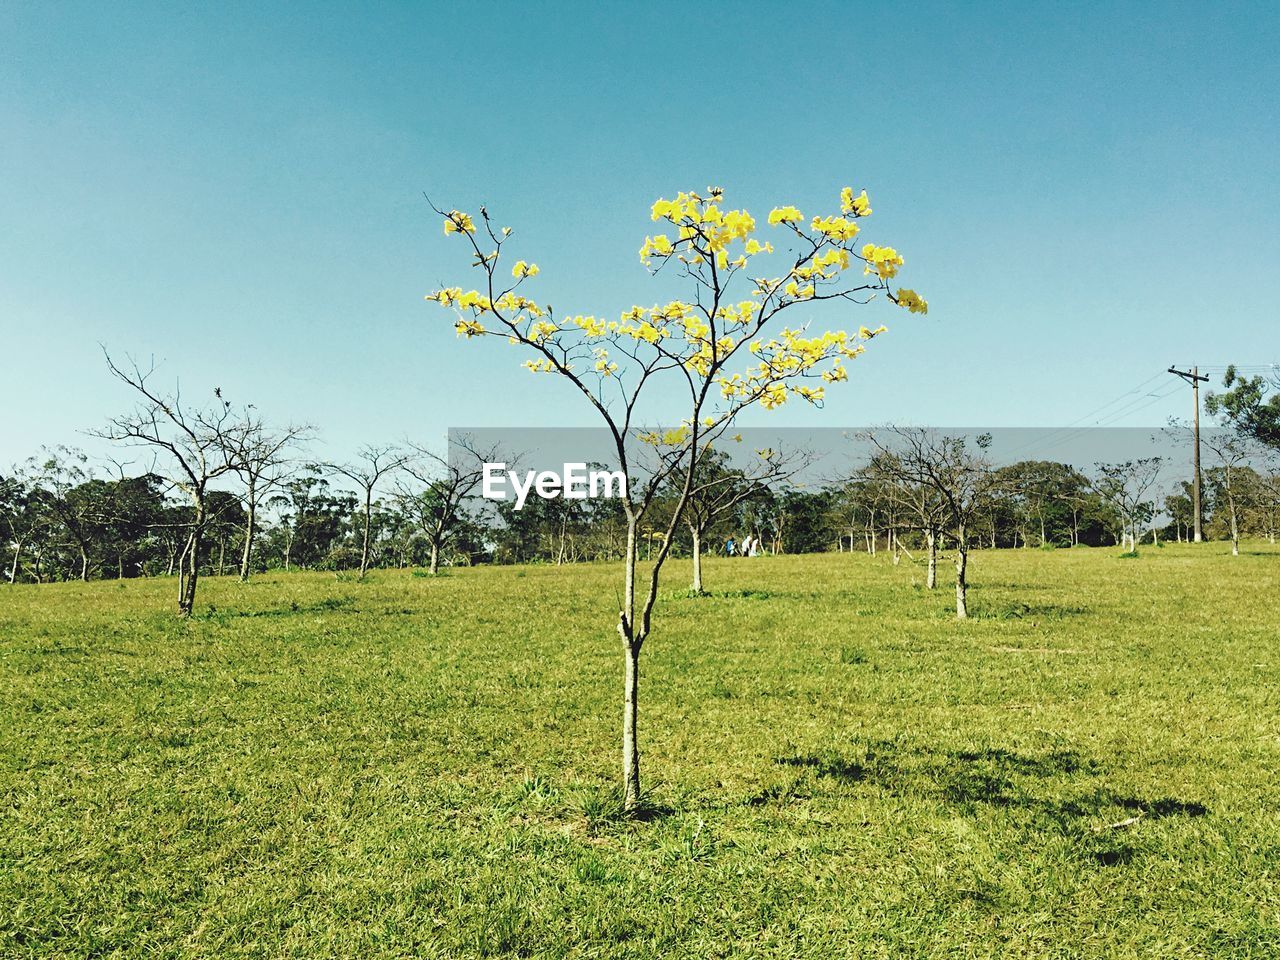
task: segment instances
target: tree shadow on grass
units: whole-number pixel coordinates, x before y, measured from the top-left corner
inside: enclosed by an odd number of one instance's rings
[[[1128,827],[1140,821],[1177,817],[1202,817],[1210,812],[1202,802],[1166,797],[1145,797],[1118,791],[1106,783],[1107,769],[1097,761],[1069,749],[1029,753],[998,747],[955,749],[893,741],[872,741],[846,752],[831,751],[775,757],[776,764],[810,770],[816,776],[849,785],[870,784],[898,796],[930,800],[957,807],[971,814],[985,808],[1002,808],[1022,815],[1031,829],[1069,834],[1076,839],[1079,852],[1105,866],[1128,862],[1137,849],[1099,831]],[[1104,816],[1122,822],[1099,826],[1086,823]],[[763,795],[746,799],[747,805],[759,806],[771,801]]]
[[[343,612],[359,613],[352,606],[356,599],[352,597],[328,597],[309,604],[301,604],[296,601],[291,602],[288,606],[258,610],[239,610],[233,611],[219,610],[211,605],[207,614],[208,618],[267,618],[288,617],[301,614]]]
[[[980,604],[973,615],[981,619],[1004,620],[1061,620],[1085,615],[1089,612],[1087,608],[1079,606],[1058,604],[1030,604],[1023,602],[1015,602],[1004,606],[995,606],[989,609]]]

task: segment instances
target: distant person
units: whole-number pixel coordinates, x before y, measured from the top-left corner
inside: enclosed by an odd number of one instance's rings
[[[725,552],[727,556],[734,556],[736,545],[733,537],[729,537],[726,541],[725,546]]]
[[[753,540],[752,536],[749,532],[744,538],[742,542],[741,554],[744,556],[751,556],[753,549]]]

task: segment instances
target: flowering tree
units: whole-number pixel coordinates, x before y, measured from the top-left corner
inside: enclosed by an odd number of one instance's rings
[[[624,502],[626,524],[622,597],[617,626],[625,661],[622,755],[622,807],[632,813],[640,804],[641,788],[637,734],[639,655],[651,629],[660,573],[694,486],[700,461],[741,411],[754,404],[776,410],[791,398],[821,406],[827,385],[847,380],[845,363],[864,353],[865,344],[885,328],[809,333],[807,325],[779,326],[779,315],[811,311],[822,303],[848,308],[881,294],[912,313],[927,313],[927,302],[911,289],[889,287],[904,261],[895,249],[873,243],[856,244],[862,220],[872,214],[867,195],[844,188],[837,213],[807,219],[794,205],[773,208],[767,224],[780,233],[778,256],[786,249],[784,264],[771,270],[755,266],[776,251],[774,243],[757,239],[757,221],[745,210],[724,208],[723,190],[711,187],[705,197],[691,192],[655,202],[650,215],[662,231],[646,237],[638,255],[651,274],[668,269],[688,284],[689,296],[660,305],[630,307],[616,319],[557,311],[525,294],[540,268],[530,261],[504,259],[513,230],[496,227],[485,207],[477,218],[458,210],[433,209],[443,220],[444,232],[467,243],[480,278],[474,289],[443,287],[426,298],[456,311],[455,331],[466,338],[498,336],[529,352],[524,367],[564,378],[600,415],[614,442],[619,467],[631,477],[637,441],[651,449],[653,465],[639,490],[629,483]],[[642,583],[637,570],[640,524],[666,480],[679,470],[683,477],[657,554]],[[683,421],[667,430],[644,429],[642,400],[656,392],[682,398]]]

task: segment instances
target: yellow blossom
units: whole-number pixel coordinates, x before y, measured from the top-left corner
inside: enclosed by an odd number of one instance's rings
[[[771,211],[768,221],[770,225],[777,225],[781,223],[794,222],[802,222],[804,218],[802,213],[794,206],[777,207]]]
[[[906,288],[900,288],[895,298],[899,306],[904,307],[913,313],[928,314],[928,304],[926,300],[913,290]]]
[[[445,215],[444,230],[445,235],[457,232],[469,234],[476,232],[472,217],[467,214],[454,210]]]

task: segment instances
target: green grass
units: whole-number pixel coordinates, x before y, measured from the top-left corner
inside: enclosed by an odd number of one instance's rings
[[[365,583],[314,573],[203,581],[196,620],[176,621],[170,580],[0,588],[0,957],[602,957],[1275,957],[1280,954],[1280,551],[1260,545],[1233,559],[1221,543],[1147,550],[1131,561],[1108,549],[975,553],[970,622],[953,621],[951,589],[922,590],[920,570],[860,555],[707,560],[706,597],[687,594],[687,564],[673,565],[643,659],[642,732],[649,815],[639,822],[619,818],[615,782],[622,658],[613,629],[616,567],[463,568],[439,579],[378,571]]]

